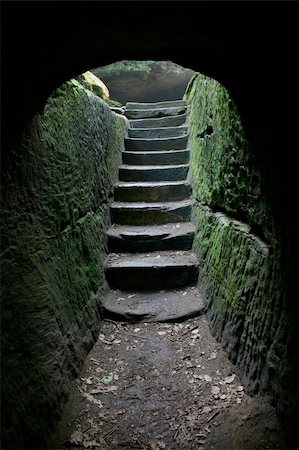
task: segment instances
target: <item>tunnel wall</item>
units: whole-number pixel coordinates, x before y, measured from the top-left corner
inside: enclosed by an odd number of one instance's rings
[[[287,276],[291,268],[286,257],[288,244],[282,232],[284,216],[277,217],[273,205],[274,188],[269,175],[258,168],[254,151],[249,145],[244,134],[239,114],[227,90],[215,80],[199,74],[190,83],[186,92],[189,116],[191,159],[191,173],[193,189],[193,219],[198,227],[193,245],[200,259],[199,285],[206,300],[208,318],[213,332],[238,368],[244,384],[250,393],[268,393],[280,414],[285,418],[288,433],[292,433],[292,423],[295,427],[295,409],[298,399],[298,389],[294,374],[297,357],[294,344],[295,324],[292,316],[293,300]]]
[[[36,115],[24,132],[20,144],[13,148],[6,172],[2,176],[2,257],[1,261],[2,291],[2,419],[2,448],[41,448],[45,445],[54,420],[58,417],[68,393],[69,383],[78,373],[85,357],[97,336],[101,320],[100,303],[104,288],[103,260],[106,250],[106,231],[110,223],[109,202],[121,157],[125,124],[121,117],[113,113],[103,101],[72,80],[64,84],[51,95],[41,113]]]

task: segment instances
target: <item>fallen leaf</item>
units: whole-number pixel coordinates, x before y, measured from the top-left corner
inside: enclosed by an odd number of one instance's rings
[[[132,298],[136,296],[136,294],[131,294],[127,296],[128,299]]]
[[[202,413],[207,413],[212,411],[212,408],[208,406],[204,406],[202,411],[204,412]]]
[[[108,384],[109,383],[113,380],[113,375],[111,374],[108,375],[104,376],[103,375],[102,380],[103,382]]]
[[[81,378],[81,382],[82,381],[87,384],[90,385],[92,384],[92,381],[91,381],[93,377],[91,376],[92,377],[85,378]]]
[[[135,328],[134,331],[136,333],[140,331],[140,328]]]
[[[70,443],[76,444],[80,444],[83,440],[83,435],[79,430],[78,432],[77,430],[73,432],[70,438]]]
[[[204,380],[208,382],[211,382],[212,380],[212,378],[208,375],[204,375]]]
[[[220,388],[217,386],[213,386],[212,389],[212,394],[214,395],[218,395],[220,392]]]
[[[113,344],[119,344],[123,341],[115,339],[113,342]]]
[[[217,357],[217,353],[216,352],[212,352],[208,359],[209,360],[215,359]]]
[[[87,393],[83,393],[82,395],[88,400],[93,403],[98,405],[101,409],[103,407],[103,403],[99,400],[94,398],[91,394]]]
[[[229,384],[233,382],[235,379],[236,375],[235,374],[231,374],[233,375],[227,377],[224,379],[225,383]]]

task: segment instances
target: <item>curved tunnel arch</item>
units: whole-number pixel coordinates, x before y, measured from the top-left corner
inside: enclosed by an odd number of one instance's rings
[[[65,81],[91,68],[126,59],[141,59],[170,60],[216,79],[229,90],[239,109],[254,152],[265,175],[272,182],[279,197],[275,198],[275,213],[277,217],[284,211],[286,217],[285,232],[292,236],[296,227],[295,216],[296,180],[296,148],[294,144],[294,135],[296,119],[292,89],[296,84],[295,33],[295,15],[292,6],[272,5],[271,18],[267,8],[258,6],[217,4],[201,6],[191,2],[172,3],[169,11],[166,4],[154,7],[154,3],[137,4],[133,2],[122,5],[113,1],[113,4],[88,4],[87,8],[79,4],[29,4],[6,4],[3,13],[3,22],[6,39],[3,56],[6,62],[3,80],[4,109],[7,116],[3,117],[5,143],[9,144],[35,112],[41,110],[49,95]],[[296,272],[296,258],[292,270]],[[296,252],[295,246],[291,250],[295,256]]]
[[[258,127],[260,132],[279,114],[284,98],[274,88],[293,74],[292,64],[294,16],[292,7],[283,8],[278,4],[271,5],[271,18],[266,6],[217,3],[213,5],[190,2],[171,3],[165,2],[119,2],[89,3],[88,7],[76,3],[60,5],[50,2],[41,4],[6,4],[3,10],[3,24],[6,41],[4,45],[4,58],[7,62],[4,68],[4,100],[12,121],[16,115],[10,106],[17,107],[25,118],[43,105],[51,92],[65,81],[91,68],[125,59],[145,59],[168,60],[200,72],[217,80],[229,90],[240,111],[246,126],[255,137]]]

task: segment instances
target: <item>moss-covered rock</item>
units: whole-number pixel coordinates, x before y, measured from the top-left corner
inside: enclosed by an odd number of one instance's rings
[[[87,71],[82,74],[81,79],[82,82],[84,86],[96,95],[103,99],[103,100],[108,101],[109,99],[109,91],[107,87],[103,82],[102,80],[101,80],[91,72]]]
[[[193,217],[198,227],[193,246],[201,260],[200,285],[207,300],[208,314],[213,331],[240,369],[243,381],[250,392],[270,392],[279,412],[289,421],[294,418],[298,395],[295,369],[298,359],[296,352],[296,330],[293,312],[295,308],[288,276],[290,268],[285,257],[289,243],[281,235],[271,196],[272,188],[269,179],[261,174],[243,130],[238,112],[227,90],[216,81],[199,74],[191,80],[186,93],[189,117],[191,158],[191,174],[194,200]]]
[[[2,443],[5,448],[43,448],[55,420],[59,415],[68,393],[69,383],[78,373],[85,357],[97,336],[101,319],[100,302],[104,287],[103,259],[107,248],[105,233],[110,224],[109,205],[120,162],[125,124],[121,117],[111,112],[109,106],[74,80],[65,84],[54,92],[48,100],[42,113],[35,116],[25,131],[19,146],[13,149],[8,170],[3,174],[1,223],[2,255],[1,264],[2,286],[2,407]]]

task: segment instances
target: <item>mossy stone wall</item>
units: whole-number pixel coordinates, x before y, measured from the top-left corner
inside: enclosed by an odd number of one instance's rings
[[[43,448],[47,443],[53,424],[60,413],[68,394],[69,383],[78,373],[85,357],[97,336],[101,319],[100,302],[104,289],[103,259],[107,250],[106,231],[110,224],[109,205],[121,158],[125,125],[123,119],[110,111],[109,107],[99,98],[85,89],[78,82],[71,80],[55,91],[48,100],[42,112],[34,117],[24,133],[20,145],[14,148],[5,172],[2,176],[1,226],[2,250],[1,266],[2,286],[2,399],[3,448]]]
[[[267,392],[290,427],[293,420],[298,399],[298,390],[296,378],[296,356],[294,305],[288,280],[289,267],[284,258],[288,244],[280,235],[281,226],[274,211],[280,207],[273,200],[269,174],[261,173],[253,151],[246,140],[237,109],[225,88],[213,79],[198,74],[190,83],[186,93],[189,117],[191,157],[191,173],[193,189],[193,218],[198,227],[193,246],[200,259],[200,271],[199,284],[206,298],[208,314],[212,330],[238,367],[243,381],[249,392]]]

